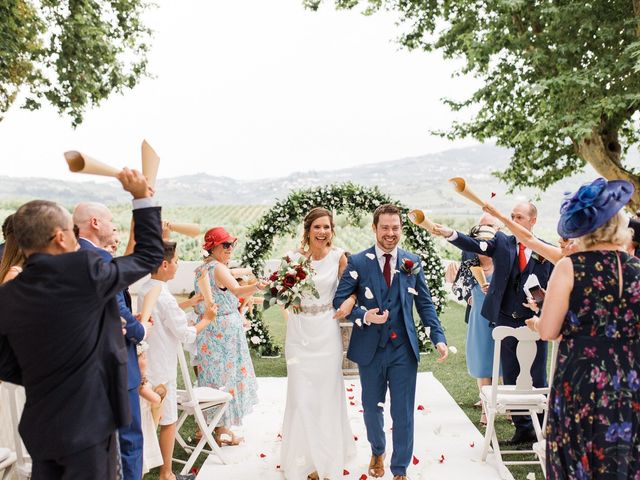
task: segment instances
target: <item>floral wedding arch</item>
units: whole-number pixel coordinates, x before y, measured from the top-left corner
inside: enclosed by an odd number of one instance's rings
[[[392,202],[402,210],[403,234],[403,245],[421,257],[427,283],[437,312],[441,313],[446,302],[443,280],[444,269],[435,247],[432,237],[424,230],[410,222],[407,217],[408,208],[384,194],[377,187],[369,188],[348,182],[313,188],[294,191],[285,199],[279,201],[268,211],[248,231],[246,243],[241,259],[241,263],[252,268],[255,273],[261,272],[272,250],[274,239],[277,235],[296,235],[298,226],[308,211],[315,207],[323,207],[335,212],[346,213],[349,222],[357,225],[362,215],[370,216],[379,205]],[[249,316],[251,327],[247,333],[250,346],[265,356],[279,355],[279,347],[275,345],[263,320],[262,311],[255,309],[253,314]],[[428,351],[430,347],[430,340],[422,324],[419,320],[416,324],[421,350]]]

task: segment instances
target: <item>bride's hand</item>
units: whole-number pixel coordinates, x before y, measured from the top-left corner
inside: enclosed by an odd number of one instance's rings
[[[343,301],[343,302],[340,306],[336,311],[333,317],[335,319],[341,319],[347,317],[351,312],[356,303],[355,296],[352,295]]]

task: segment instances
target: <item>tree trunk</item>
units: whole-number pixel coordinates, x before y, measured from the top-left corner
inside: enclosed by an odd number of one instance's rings
[[[640,177],[635,175],[623,168],[620,159],[621,150],[620,145],[617,139],[617,132],[604,132],[598,128],[594,128],[592,135],[577,143],[576,147],[578,155],[595,169],[597,173],[608,180],[626,180],[632,183],[635,187],[635,191],[627,207],[634,214],[640,207]]]

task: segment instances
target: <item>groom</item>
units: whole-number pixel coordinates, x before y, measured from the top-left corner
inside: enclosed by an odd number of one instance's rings
[[[397,248],[402,233],[401,212],[395,205],[384,204],[376,209],[373,216],[373,230],[376,236],[376,245],[350,257],[340,281],[333,303],[336,310],[349,296],[356,295],[357,306],[348,317],[354,324],[347,357],[358,364],[362,388],[362,400],[367,436],[372,448],[369,476],[380,477],[384,476],[385,437],[383,426],[383,410],[378,404],[384,403],[388,387],[391,398],[391,415],[393,422],[393,451],[390,468],[395,480],[406,480],[406,470],[412,457],[415,392],[419,350],[413,315],[414,301],[418,313],[425,327],[430,327],[430,337],[440,356],[439,362],[445,360],[448,354],[445,337],[426,284],[419,256]]]

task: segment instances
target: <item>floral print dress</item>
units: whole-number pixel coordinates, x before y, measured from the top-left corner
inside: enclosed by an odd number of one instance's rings
[[[563,337],[559,346],[557,367],[550,396],[546,452],[547,479],[640,479],[640,342],[638,329],[640,320],[640,260],[625,253],[612,251],[587,251],[571,255],[574,272],[574,286],[571,294],[569,309],[561,330]]]
[[[196,293],[200,293],[198,281],[204,273],[208,272],[214,302],[218,305],[217,319],[199,333],[196,340],[197,352],[198,385],[211,387],[227,391],[233,398],[218,424],[224,426],[241,425],[243,417],[252,411],[253,406],[257,404],[257,383],[243,328],[243,319],[238,310],[239,300],[230,291],[221,289],[215,284],[214,272],[218,262],[209,262],[196,268],[195,287]],[[204,312],[204,302],[200,302],[195,308],[199,322]],[[206,414],[208,422],[212,416]]]

